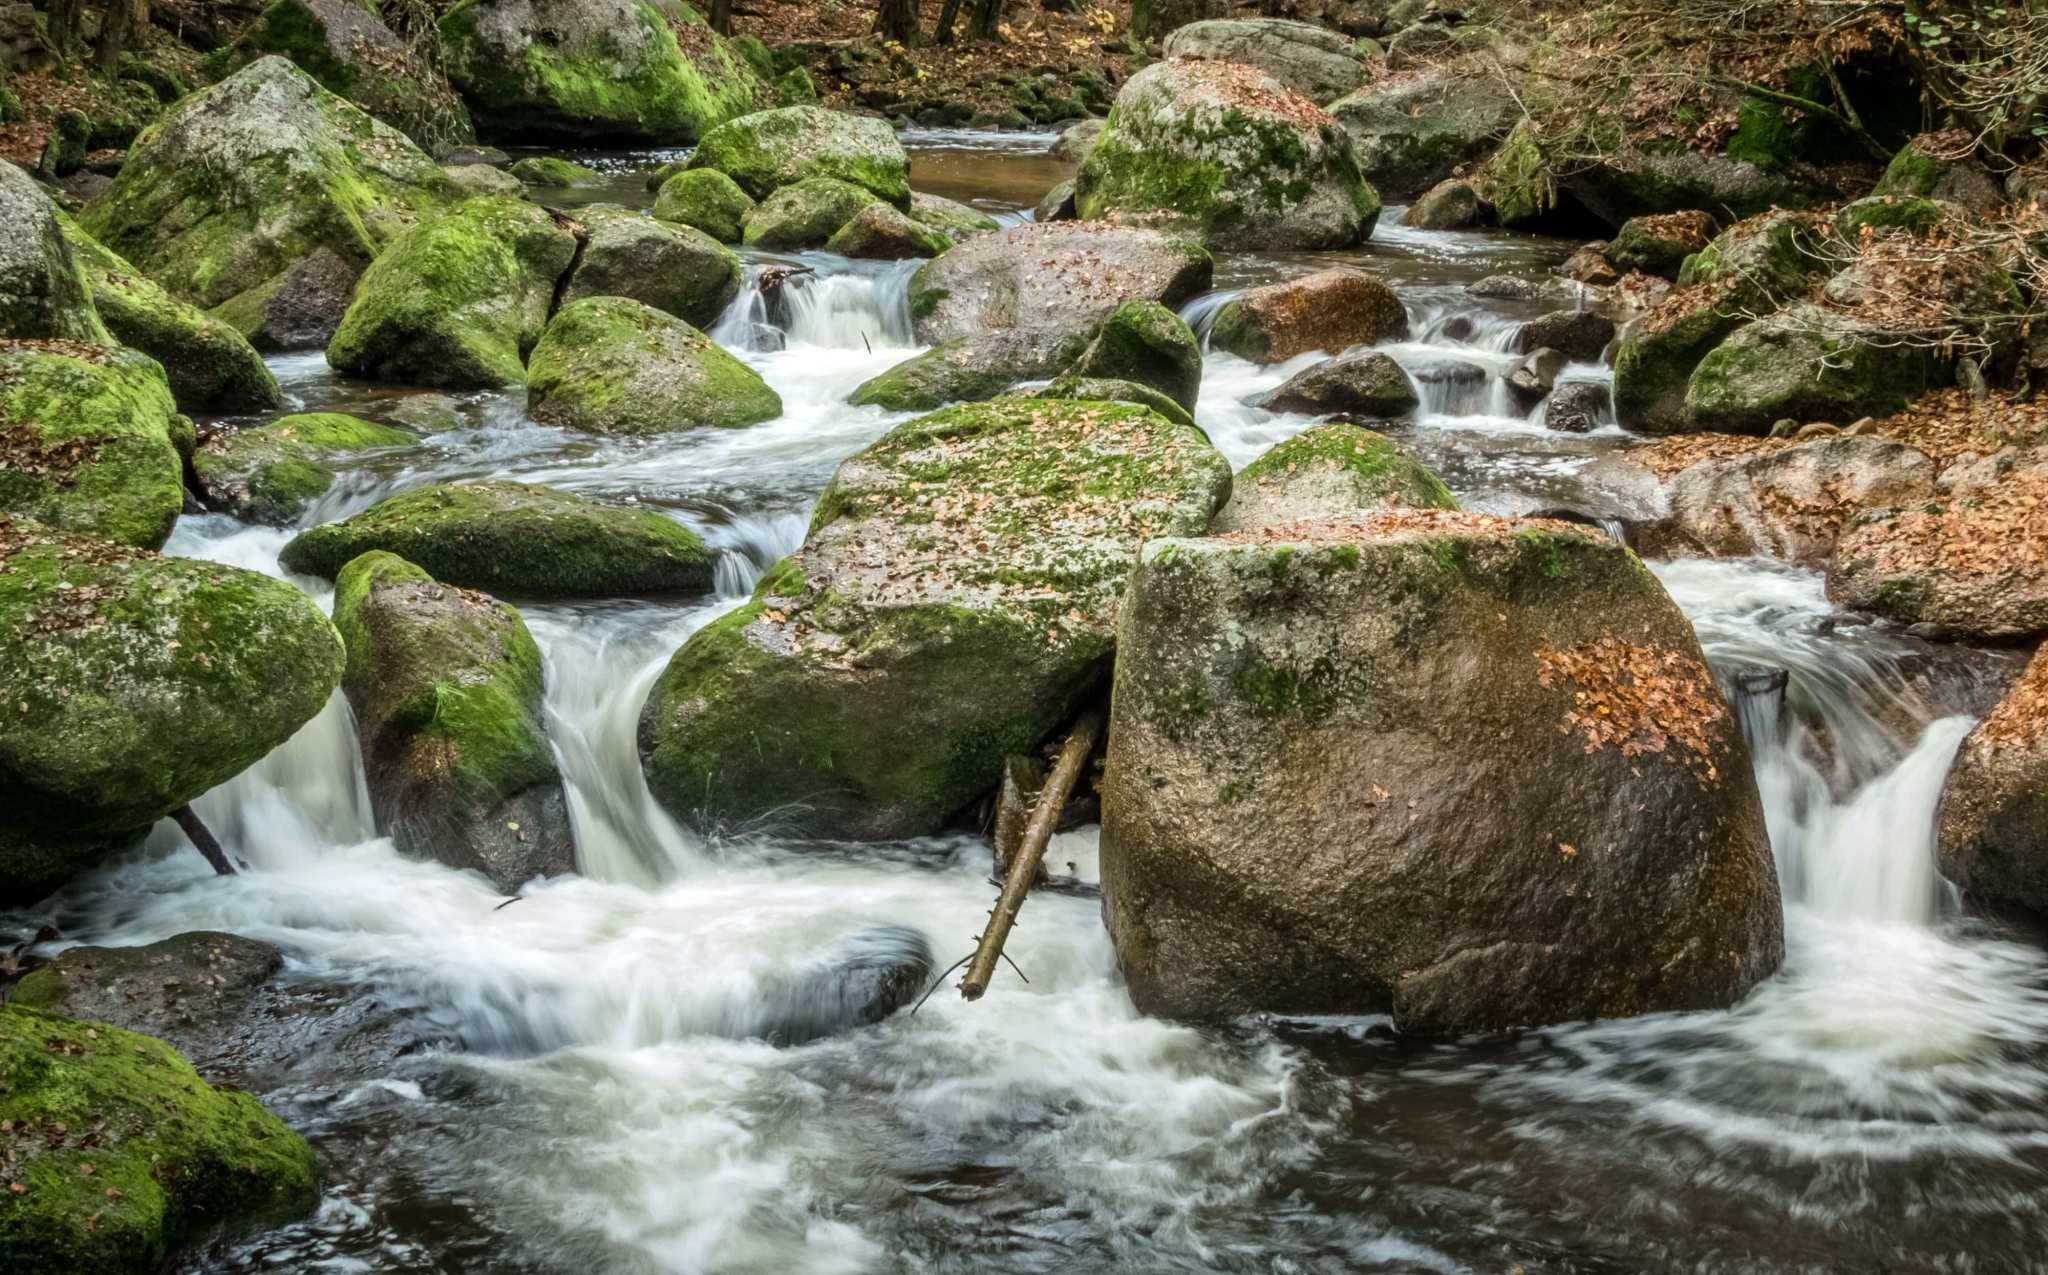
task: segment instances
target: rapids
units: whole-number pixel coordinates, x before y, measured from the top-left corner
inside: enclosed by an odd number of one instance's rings
[[[583,875],[529,887],[509,906],[479,877],[401,858],[373,831],[349,711],[339,697],[291,743],[199,803],[246,873],[216,880],[166,823],[143,853],[79,882],[20,922],[58,924],[68,942],[135,944],[209,927],[279,944],[291,984],[376,1009],[399,1042],[371,1056],[325,1047],[235,1076],[316,1143],[329,1179],[316,1217],[186,1258],[188,1272],[1196,1272],[2014,1271],[2048,1264],[2048,960],[2040,947],[1965,916],[1933,870],[1932,817],[1944,770],[1970,722],[1911,676],[1928,653],[1893,633],[1838,624],[1815,575],[1757,561],[1657,565],[1745,716],[1785,892],[1786,967],[1733,1011],[1584,1024],[1451,1044],[1399,1040],[1380,1019],[1261,1020],[1205,1031],[1142,1018],[1131,1009],[1092,899],[1034,895],[1008,948],[1030,983],[1005,972],[979,1004],[941,993],[880,1025],[790,1048],[754,1040],[763,1009],[836,943],[879,926],[908,926],[944,964],[968,950],[993,897],[986,847],[966,837],[826,853],[759,841],[706,845],[649,798],[633,744],[640,701],[672,651],[800,543],[810,504],[837,463],[904,417],[843,404],[852,387],[915,351],[903,290],[910,269],[807,254],[752,261],[806,266],[772,306],[750,285],[714,331],[784,396],[785,416],[752,429],[604,440],[534,426],[517,396],[471,395],[425,452],[367,463],[308,517],[323,523],[413,482],[511,476],[665,509],[722,550],[715,595],[695,602],[617,601],[524,609],[547,660],[549,729],[568,788]],[[1517,325],[1547,307],[1470,298],[1466,282],[1555,263],[1566,245],[1526,237],[1407,230],[1392,208],[1362,254],[1220,260],[1217,292],[1187,309],[1198,326],[1233,290],[1338,260],[1363,260],[1402,292],[1416,336],[1389,349],[1420,386],[1425,408],[1401,436],[1467,500],[1481,508],[1603,507],[1582,469],[1627,440],[1617,428],[1564,436],[1511,409],[1500,385]],[[1062,174],[1037,139],[912,133],[918,185],[1015,217]],[[1197,419],[1236,466],[1305,426],[1248,404],[1313,358],[1266,369],[1217,353],[1205,368]],[[168,550],[274,573],[286,533],[203,515],[182,519]],[[336,381],[315,354],[273,361],[295,407],[379,413],[403,392]],[[615,179],[594,197],[643,205],[650,155],[594,157]],[[1053,844],[1058,870],[1093,876],[1092,829]],[[1785,669],[1784,691],[1757,690],[1757,669]],[[1575,364],[1566,379],[1605,379],[1605,368]]]

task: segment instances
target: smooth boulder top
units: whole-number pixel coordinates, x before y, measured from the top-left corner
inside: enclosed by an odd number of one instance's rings
[[[1270,18],[1241,20],[1212,19],[1186,24],[1168,35],[1161,50],[1166,59],[1184,58],[1242,64],[1257,68],[1289,88],[1319,103],[1360,89],[1366,79],[1366,69],[1352,41],[1339,33],[1303,22]]]
[[[85,277],[63,234],[55,206],[27,174],[14,165],[0,159],[0,336],[28,339],[56,339],[108,345],[112,340],[96,312]]]
[[[776,418],[782,411],[782,399],[757,373],[686,322],[625,297],[592,297],[564,307],[549,324],[529,362],[528,411],[537,421],[592,433],[644,435],[701,427],[737,428]]]
[[[815,106],[792,106],[746,115],[728,122],[704,135],[688,162],[691,169],[711,168],[725,173],[749,196],[760,201],[783,187],[811,178],[825,177],[857,185],[903,209],[909,209],[908,159],[894,131],[882,120],[837,112]]]
[[[1440,479],[1386,436],[1349,423],[1335,422],[1311,427],[1268,450],[1234,477],[1230,500],[1211,527],[1214,534],[1348,517],[1367,509],[1396,507],[1458,509],[1458,502]]]
[[[174,433],[191,427],[177,413],[162,366],[139,352],[68,342],[0,340],[0,473],[0,511],[34,519],[47,526],[145,549],[164,544],[183,505],[182,464]]]
[[[910,302],[918,340],[933,345],[1003,328],[1058,328],[1085,331],[1131,300],[1153,300],[1175,308],[1208,289],[1213,276],[1213,258],[1196,243],[1151,230],[1072,223],[1015,226],[964,241],[919,269],[910,282]]]
[[[714,169],[694,169],[674,174],[663,182],[653,206],[652,215],[658,219],[691,227],[722,243],[735,243],[741,240],[746,217],[757,203],[725,174]]]
[[[1366,86],[1327,108],[1349,133],[1360,172],[1383,196],[1393,199],[1413,199],[1488,153],[1520,114],[1509,92],[1491,76],[1432,71],[1391,84]]]
[[[279,559],[288,569],[333,579],[351,559],[376,548],[399,555],[443,582],[515,597],[592,597],[708,588],[715,556],[692,530],[651,510],[603,504],[541,486],[502,480],[428,486],[393,495],[348,519],[304,532],[285,547]]]

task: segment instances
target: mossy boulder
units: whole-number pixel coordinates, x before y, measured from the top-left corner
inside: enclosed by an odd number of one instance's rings
[[[366,271],[327,351],[328,362],[343,373],[370,379],[448,387],[496,388],[524,381],[524,359],[545,328],[559,278],[567,271],[576,254],[577,238],[543,209],[524,201],[476,196],[407,233]]]
[[[1416,198],[1402,216],[1402,225],[1425,230],[1458,230],[1476,225],[1484,215],[1485,205],[1471,184],[1455,177],[1438,183]]]
[[[748,212],[743,221],[742,240],[748,247],[791,249],[823,246],[860,211],[881,201],[864,187],[832,178],[814,177],[777,189]]]
[[[855,406],[876,406],[892,411],[929,411],[953,403],[991,399],[1019,382],[1052,377],[1068,368],[1083,349],[1087,336],[1052,328],[998,330],[946,342],[900,363],[856,387],[848,401]]]
[[[730,121],[704,135],[688,162],[692,169],[711,168],[726,173],[748,196],[761,201],[780,189],[813,178],[828,178],[858,186],[904,210],[910,206],[907,157],[893,130],[883,121],[810,106],[794,106],[756,112]]]
[[[584,230],[583,247],[558,301],[562,307],[590,297],[613,296],[634,299],[700,328],[710,328],[739,293],[743,271],[738,257],[704,232],[624,210],[593,208],[578,211]]]
[[[483,873],[508,894],[535,876],[573,872],[575,859],[565,792],[544,728],[542,655],[516,609],[481,592],[439,583],[412,563],[386,552],[370,552],[349,562],[336,579],[334,619],[348,654],[343,686],[358,724],[369,792],[379,830],[390,835],[401,853]]]
[[[1366,79],[1366,69],[1353,41],[1333,31],[1307,23],[1276,18],[1203,20],[1180,27],[1166,37],[1162,52],[1166,59],[1182,58],[1248,65],[1313,101],[1323,103],[1359,89]]]
[[[139,136],[111,187],[81,210],[78,221],[89,234],[179,299],[207,310],[268,285],[316,250],[326,250],[357,272],[423,216],[443,208],[456,194],[440,167],[405,136],[326,90],[285,59],[271,56],[252,63],[220,83],[182,100]]]
[[[1410,333],[1406,310],[1398,296],[1379,278],[1359,270],[1337,267],[1245,291],[1216,312],[1209,330],[1210,346],[1262,364],[1283,362],[1314,350],[1336,355],[1351,347],[1404,338]]]
[[[650,510],[602,504],[542,486],[504,481],[483,481],[430,486],[401,492],[348,519],[300,533],[279,555],[287,569],[333,579],[349,561],[373,549],[398,554],[445,583],[516,597],[592,597],[706,589],[711,583],[715,555],[699,537],[679,522]]]
[[[1348,423],[1334,422],[1314,426],[1271,448],[1234,477],[1231,498],[1213,524],[1212,535],[1326,519],[1342,519],[1375,508],[1458,509],[1457,500],[1438,477],[1387,436]]]
[[[226,56],[234,64],[271,53],[287,57],[326,88],[423,145],[468,141],[474,134],[468,110],[439,70],[410,43],[394,33],[364,0],[275,0],[245,29]]]
[[[675,174],[661,186],[653,207],[653,217],[694,228],[722,243],[738,243],[741,239],[746,217],[756,202],[729,177],[716,169],[693,169]]]
[[[1380,197],[1358,172],[1350,140],[1336,120],[1307,99],[1251,68],[1225,62],[1157,62],[1132,77],[1119,94],[1107,127],[1082,164],[1076,179],[1076,210],[1082,220],[1147,225],[1186,234],[1212,247],[1247,249],[1335,249],[1355,246],[1370,236],[1380,210]]]
[[[1617,270],[1638,271],[1675,280],[1687,258],[1705,249],[1716,235],[1716,223],[1710,214],[1696,209],[1673,213],[1636,217],[1623,224],[1609,245],[1606,256]]]
[[[11,1189],[0,1197],[0,1250],[15,1269],[54,1275],[100,1275],[161,1270],[179,1248],[221,1230],[246,1229],[281,1222],[313,1210],[319,1196],[315,1157],[309,1145],[247,1093],[210,1086],[167,1044],[145,1036],[10,1004],[0,1006],[0,1117],[8,1128]]]
[[[586,166],[552,156],[531,156],[517,161],[506,171],[525,186],[562,189],[600,186],[603,182],[603,175]]]
[[[838,229],[825,244],[826,251],[856,259],[895,260],[935,257],[952,246],[953,238],[943,231],[927,225],[887,203],[876,201],[863,207]]]
[[[245,337],[232,326],[178,300],[91,237],[68,218],[63,218],[63,235],[89,286],[97,312],[115,341],[153,357],[163,368],[178,409],[193,413],[261,411],[279,406],[284,396],[272,373]]]
[[[1894,195],[1873,195],[1845,205],[1834,214],[1833,223],[1836,234],[1848,244],[1859,244],[1867,230],[1873,236],[1896,231],[1921,236],[1949,223],[1961,229],[1968,215],[1960,206],[1929,198]]]
[[[247,521],[279,526],[292,526],[332,487],[336,476],[331,463],[362,452],[417,446],[415,435],[344,414],[323,412],[288,415],[265,425],[216,434],[193,453],[192,466],[207,507]]]
[[[2048,916],[2048,650],[2038,651],[2001,702],[1972,731],[1960,747],[1945,785],[1939,809],[1937,844],[1942,873],[1971,896],[1990,903]]]
[[[768,573],[747,605],[699,631],[677,652],[648,699],[641,721],[641,751],[651,789],[668,808],[704,826],[770,829],[826,838],[888,839],[932,833],[955,810],[994,787],[1005,755],[1032,751],[1101,686],[1118,597],[1140,539],[1149,534],[1198,534],[1228,494],[1228,465],[1198,432],[1127,404],[1006,400],[949,409],[900,426],[844,463],[821,498],[804,548]]]
[[[1996,212],[2007,200],[1999,183],[1974,156],[1974,140],[1962,132],[1927,134],[1913,139],[1894,156],[1873,191],[1873,196],[1936,199],[1957,204],[1979,216]]]
[[[1199,392],[1202,369],[1201,344],[1192,331],[1173,311],[1153,300],[1128,302],[1098,326],[1068,371],[1079,377],[1130,382],[1153,387],[1192,413]]]
[[[1123,403],[1148,408],[1170,422],[1193,427],[1197,424],[1190,410],[1156,388],[1128,381],[1068,375],[1063,375],[1042,386],[1027,390],[1014,392],[1006,397]]]
[[[1401,1032],[1441,1036],[1592,1018],[1727,1007],[1776,970],[1783,956],[1781,904],[1761,804],[1742,735],[1685,617],[1632,552],[1594,528],[1431,509],[1372,510],[1201,540],[1161,538],[1146,544],[1121,613],[1102,808],[1103,915],[1140,1012],[1207,1021],[1246,1014],[1390,1014]]]
[[[593,297],[565,306],[550,323],[530,359],[527,409],[536,421],[599,434],[658,434],[699,427],[739,428],[781,415],[782,399],[754,371],[686,322],[625,297]]]
[[[470,105],[480,134],[498,140],[611,140],[658,144],[690,141],[755,108],[767,89],[756,72],[729,42],[712,34],[693,11],[682,9],[692,33],[687,53],[661,5],[648,0],[463,0],[447,10],[438,24],[444,68]]]
[[[104,345],[113,343],[95,307],[91,292],[52,202],[24,171],[0,159],[0,338],[64,340]]]
[[[1891,328],[1802,302],[1737,329],[1701,361],[1691,377],[1685,403],[1696,428],[1721,432],[1762,434],[1780,419],[1839,422],[1890,414],[1925,392],[1953,382],[1954,358],[1910,340]]]
[[[116,850],[131,846],[160,818],[242,771],[289,738],[325,705],[341,674],[341,647],[328,620],[304,593],[270,577],[213,562],[164,556],[0,519],[0,684],[6,687],[7,712],[0,714],[0,796],[10,815],[0,835],[0,901],[18,902],[37,897]]]
[[[1873,613],[1906,625],[1923,624],[1957,638],[1999,642],[2036,641],[2048,635],[2048,468],[2037,465],[2016,471],[1985,486],[1955,490],[1950,497],[1891,510],[1864,510],[1837,539],[1827,575],[1827,595],[1840,607]]]
[[[1329,105],[1328,110],[1349,133],[1360,174],[1387,199],[1413,199],[1489,154],[1518,116],[1513,100],[1494,77],[1433,71],[1396,83],[1366,87]]]
[[[222,932],[194,931],[142,946],[68,948],[15,985],[10,1003],[155,1036],[200,1064],[221,1052],[223,1037],[233,1039],[252,998],[274,978],[284,964],[280,950],[271,944]]]
[[[912,196],[909,213],[913,220],[944,233],[955,242],[983,233],[1000,229],[1002,224],[987,214],[960,202],[916,191]]]
[[[909,303],[918,340],[934,345],[998,329],[1054,328],[1070,332],[1085,331],[1131,300],[1152,300],[1174,308],[1209,289],[1214,265],[1208,252],[1191,241],[1140,228],[1060,223],[1016,226],[969,238],[919,269],[909,283]]]
[[[488,195],[512,198],[528,197],[528,186],[504,169],[484,164],[456,165],[443,164],[443,172],[464,196]]]
[[[353,300],[360,269],[328,249],[319,247],[272,279],[206,312],[240,331],[255,349],[266,352],[324,351]]]
[[[1342,415],[1371,420],[1397,418],[1414,411],[1420,400],[1405,370],[1390,356],[1378,351],[1359,349],[1316,364],[1291,377],[1261,399],[1259,405],[1269,411],[1321,416]]]
[[[0,512],[34,519],[50,527],[132,546],[154,548],[164,543],[183,504],[182,461],[173,436],[176,411],[162,367],[137,352],[66,343],[0,341],[0,456]]]

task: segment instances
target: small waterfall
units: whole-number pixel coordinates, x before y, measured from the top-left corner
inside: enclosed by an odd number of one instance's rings
[[[1206,356],[1208,350],[1209,338],[1216,316],[1222,308],[1242,295],[1242,289],[1228,289],[1210,292],[1197,297],[1182,306],[1179,316],[1196,335]]]
[[[914,348],[916,344],[908,302],[908,280],[921,262],[851,262],[835,257],[806,257],[801,264],[773,263],[748,266],[741,292],[708,333],[721,345],[733,350],[774,351],[788,344],[848,350]]]

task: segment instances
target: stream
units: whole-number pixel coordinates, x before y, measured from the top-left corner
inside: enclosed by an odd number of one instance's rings
[[[844,404],[853,387],[916,351],[903,294],[913,263],[858,263],[809,252],[801,260],[778,330],[749,289],[713,330],[784,397],[783,417],[749,429],[612,440],[535,426],[519,393],[459,397],[457,427],[352,471],[306,520],[325,523],[419,482],[503,476],[651,506],[691,524],[724,554],[711,598],[523,607],[547,660],[547,714],[572,807],[582,875],[529,886],[510,906],[481,877],[399,857],[373,830],[348,708],[340,697],[279,751],[197,804],[247,872],[216,880],[167,821],[144,852],[76,883],[24,921],[58,924],[68,942],[139,945],[192,929],[227,929],[283,948],[287,980],[343,1023],[304,1051],[233,1075],[315,1143],[328,1176],[323,1206],[310,1219],[187,1256],[184,1272],[1282,1272],[2006,1272],[2048,1270],[2048,959],[2038,944],[1965,915],[1933,868],[1933,815],[1945,770],[1971,720],[1923,690],[1926,647],[1831,612],[1818,575],[1756,560],[1656,563],[1749,727],[1787,907],[1785,968],[1732,1010],[1584,1024],[1450,1043],[1398,1039],[1384,1019],[1264,1019],[1204,1030],[1147,1019],[1132,1010],[1092,898],[1034,894],[1008,947],[1029,985],[1005,970],[978,1004],[941,991],[913,1015],[792,1048],[753,1039],[764,1003],[853,935],[890,925],[920,932],[942,966],[969,950],[993,897],[987,847],[965,836],[853,849],[704,843],[658,810],[642,781],[633,736],[642,698],[676,646],[800,544],[810,505],[839,461],[908,416]],[[1409,307],[1415,338],[1387,348],[1419,383],[1425,407],[1398,436],[1474,509],[1606,508],[1587,466],[1630,441],[1617,427],[1561,435],[1514,411],[1500,385],[1517,324],[1556,306],[1475,299],[1464,286],[1491,273],[1541,274],[1572,246],[1526,236],[1409,230],[1391,208],[1362,252],[1218,259],[1217,293],[1187,307],[1197,326],[1234,290],[1344,260],[1381,273]],[[914,184],[1017,221],[1064,172],[1037,137],[913,131]],[[1307,425],[1246,404],[1321,355],[1263,368],[1217,353],[1205,366],[1197,420],[1236,467]],[[312,353],[272,360],[295,409],[385,415],[407,392],[340,381]],[[188,515],[166,550],[270,572],[292,532]],[[646,206],[651,155],[574,156],[614,176],[578,197]],[[1094,875],[1094,829],[1059,836],[1047,856],[1060,872]],[[1747,691],[1759,668],[1789,673],[1782,695]],[[1564,379],[1605,379],[1604,367],[1575,364]],[[293,578],[325,605],[325,582]]]

